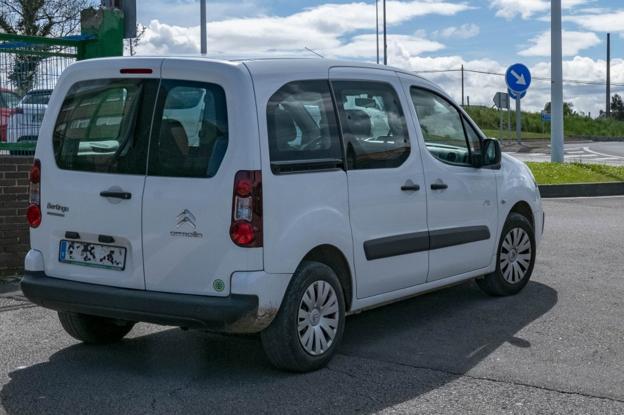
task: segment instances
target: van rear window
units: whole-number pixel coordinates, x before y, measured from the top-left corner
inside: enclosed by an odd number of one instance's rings
[[[57,119],[53,134],[54,153],[58,166],[63,169],[108,173],[129,174],[145,174],[151,117],[157,93],[158,80],[112,79],[114,80],[93,80],[76,83],[67,94]]]
[[[208,178],[215,175],[221,164],[228,146],[228,125],[225,92],[219,85],[206,83],[168,80],[113,79],[80,82],[74,85],[67,94],[55,125],[53,141],[56,160],[59,167],[64,169],[117,174],[146,174],[156,176]]]

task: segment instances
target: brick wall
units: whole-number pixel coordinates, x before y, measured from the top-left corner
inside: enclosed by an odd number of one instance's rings
[[[29,156],[0,156],[0,276],[13,274],[23,269],[24,257],[29,248],[29,227],[25,217],[29,194],[29,172],[31,168],[33,159]]]

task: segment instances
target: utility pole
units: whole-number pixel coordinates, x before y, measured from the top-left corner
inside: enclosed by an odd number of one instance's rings
[[[376,42],[377,60],[377,64],[381,63],[380,62],[380,56],[379,35],[379,0],[376,0]]]
[[[200,0],[200,34],[201,54],[203,55],[207,54],[207,32],[206,23],[207,25],[206,18],[206,0]]]
[[[606,96],[606,115],[608,119],[611,115],[611,34],[607,32],[607,73]]]
[[[387,46],[387,23],[386,4],[386,0],[383,0],[383,32],[384,54],[384,65],[388,65]]]
[[[562,163],[564,160],[564,130],[563,107],[563,85],[562,62],[562,23],[561,0],[551,0],[551,76],[552,80],[551,89],[551,162]]]
[[[465,97],[464,78],[464,66],[462,63],[461,68],[461,83],[462,101],[462,107],[466,106],[465,105]]]

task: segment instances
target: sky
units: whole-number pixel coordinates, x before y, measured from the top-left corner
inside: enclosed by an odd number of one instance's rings
[[[457,100],[461,102],[461,75],[457,70],[463,65],[466,70],[503,74],[509,65],[519,62],[529,66],[535,79],[526,97],[522,102],[523,108],[539,112],[550,99],[550,0],[462,0],[458,1],[416,0],[388,0],[387,5],[389,65],[416,72],[439,84]],[[213,56],[296,56],[315,57],[306,47],[327,58],[376,62],[375,19],[375,1],[262,0],[208,1],[208,55]],[[564,80],[564,100],[572,103],[577,111],[596,116],[605,106],[606,58],[606,32],[612,32],[612,91],[624,95],[624,2],[620,0],[563,0]],[[199,53],[199,0],[138,0],[138,21],[147,28],[137,54],[156,55],[183,55]],[[507,90],[503,76],[465,73],[465,94],[473,105],[493,105],[492,98],[496,92]]]

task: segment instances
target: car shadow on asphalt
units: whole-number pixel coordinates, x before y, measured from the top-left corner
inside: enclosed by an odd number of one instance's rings
[[[371,413],[413,399],[447,384],[473,368],[502,346],[531,350],[532,344],[521,336],[521,330],[548,312],[557,302],[557,291],[543,284],[531,281],[522,293],[514,297],[492,298],[484,296],[472,282],[349,317],[342,346],[328,368],[309,374],[283,373],[272,368],[263,353],[258,336],[224,336],[170,329],[142,334],[140,325],[135,330],[138,335],[111,346],[91,346],[76,344],[55,353],[47,361],[9,373],[10,380],[0,392],[1,407],[9,414],[52,413],[254,413]]]

